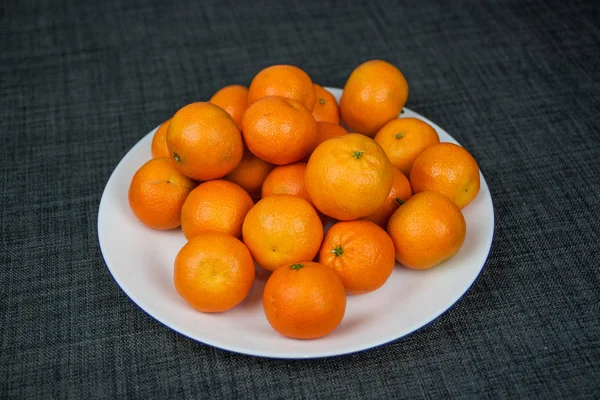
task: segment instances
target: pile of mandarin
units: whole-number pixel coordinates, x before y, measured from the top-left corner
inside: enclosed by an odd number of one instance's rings
[[[278,64],[261,70],[247,88],[237,84],[220,89],[209,101],[186,104],[158,128],[152,140],[152,158],[135,173],[129,189],[129,203],[135,216],[149,228],[166,230],[180,227],[188,241],[174,259],[174,285],[181,298],[199,312],[224,312],[241,303],[248,295],[255,280],[255,263],[270,273],[263,292],[263,308],[269,324],[279,333],[291,338],[314,339],[331,333],[342,321],[346,307],[346,295],[359,295],[379,289],[388,279],[397,263],[412,269],[429,269],[454,256],[462,246],[467,230],[462,210],[479,192],[479,170],[476,161],[462,146],[441,142],[435,129],[420,119],[399,117],[409,95],[405,76],[394,66],[382,60],[371,60],[356,67],[346,82],[339,106],[334,96],[316,83],[299,67]]]

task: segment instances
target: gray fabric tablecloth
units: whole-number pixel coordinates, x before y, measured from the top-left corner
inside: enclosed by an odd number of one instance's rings
[[[4,1],[0,6],[0,398],[377,398],[600,398],[600,365],[600,164],[600,11],[595,2],[521,1],[399,4],[395,2],[284,2],[170,1],[83,2],[79,1]],[[270,64],[287,63],[302,67],[320,84],[341,87],[354,66],[373,57],[388,60],[402,69],[411,87],[408,106],[444,127],[477,158],[492,192],[496,221],[495,239],[485,269],[469,292],[447,313],[410,336],[375,349],[351,355],[317,360],[269,360],[230,353],[190,340],[155,321],[133,303],[114,282],[100,254],[96,230],[98,205],[104,186],[115,165],[142,136],[186,103],[209,98],[218,88],[231,83],[247,84],[258,70]]]

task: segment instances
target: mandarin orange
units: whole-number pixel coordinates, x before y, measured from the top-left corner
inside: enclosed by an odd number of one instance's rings
[[[211,97],[210,102],[220,107],[227,112],[241,129],[241,121],[244,113],[248,106],[248,88],[241,85],[232,85],[221,88]]]
[[[262,186],[262,198],[276,194],[288,194],[300,197],[312,203],[305,186],[305,177],[306,163],[300,162],[297,163],[275,167],[266,178]]]
[[[312,150],[317,137],[317,128],[315,120],[303,105],[295,101],[281,97],[264,97],[252,104],[246,111],[242,120],[242,129],[244,138],[249,149],[253,154],[262,159],[273,164],[280,165],[289,164],[300,160]]]
[[[440,143],[427,149],[416,158],[410,174],[410,180],[414,193],[431,190],[444,194],[451,199],[462,209],[476,197],[480,189],[480,172],[476,161],[468,151],[461,146],[451,143]]]
[[[415,118],[398,118],[389,122],[381,128],[375,136],[375,140],[385,151],[392,164],[404,174],[409,175],[413,164],[416,158],[427,148],[440,143],[439,137],[435,129],[425,122]]]
[[[199,311],[212,313],[226,311],[238,305],[247,297],[253,284],[255,276],[255,267],[249,251],[243,243],[232,236],[220,233],[203,233],[189,240],[177,254],[174,265],[174,284],[178,293],[190,306]]]
[[[129,188],[128,199],[131,208],[135,216],[144,224],[155,229],[164,230],[176,228],[181,225],[181,209],[188,195],[197,184],[177,170],[174,160],[165,157],[153,159],[144,164],[134,175]]]
[[[244,221],[242,229],[244,242],[248,247],[255,261],[263,268],[272,271],[286,264],[312,260],[319,250],[323,236],[323,226],[315,210],[308,201],[296,196],[288,195],[273,195],[261,199],[248,213]]]
[[[360,65],[353,70],[344,87],[340,102],[340,109],[342,118],[351,132],[358,132],[373,137],[382,126],[399,115],[408,98],[408,85],[404,76],[396,67],[389,63],[381,60],[371,60]]]
[[[360,134],[349,134],[329,139],[322,143],[315,149],[308,162],[305,174],[306,187],[313,203],[318,210],[331,217],[340,220],[351,220],[367,216],[374,212],[385,202],[393,183],[393,167],[381,147],[372,139]]]
[[[202,183],[189,194],[182,208],[181,215],[181,224],[184,235],[188,239],[205,232],[216,232],[229,234],[235,237],[240,237],[244,218],[254,204],[249,194],[239,186],[226,180],[213,180]]]
[[[431,268],[452,257],[459,251],[466,237],[466,225],[464,217],[460,210],[452,200],[438,192],[426,191],[415,194],[390,217],[387,230],[394,243],[395,248],[396,260],[405,266],[412,269],[426,269]]]
[[[340,124],[340,114],[339,107],[335,98],[332,94],[320,85],[314,84],[316,99],[312,114],[317,122],[321,121],[336,124]]]
[[[248,98],[248,104],[250,105],[264,97],[273,96],[278,96],[294,100],[300,103],[311,113],[313,109],[315,100],[315,90],[311,78],[301,69],[295,66],[289,65],[273,65],[262,70],[254,77],[249,87]]]
[[[275,166],[257,157],[246,148],[244,148],[244,154],[241,161],[236,168],[223,178],[238,185],[248,192],[252,198],[260,198],[261,192],[261,188],[265,179]]]
[[[171,120],[167,134],[167,143],[171,156],[176,162],[177,168],[188,177],[197,180],[208,180],[223,177],[232,171],[239,163],[243,154],[243,145],[240,130],[230,115],[221,108],[211,103],[205,102],[196,102],[185,106],[175,113]]]
[[[329,268],[314,262],[303,262],[284,266],[275,271],[269,278],[265,286],[263,294],[263,305],[266,318],[273,329],[282,335],[296,339],[315,339],[331,333],[341,322],[344,316],[346,308],[346,298],[343,284],[338,276]]]
[[[394,245],[387,232],[371,221],[357,220],[338,222],[330,228],[325,237],[319,253],[319,263],[332,268],[340,278],[348,294],[357,295],[374,291],[383,286],[390,276],[395,265],[395,256]]]

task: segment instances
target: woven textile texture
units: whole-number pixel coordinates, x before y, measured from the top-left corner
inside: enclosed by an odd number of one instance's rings
[[[92,2],[24,0],[0,2],[0,399],[199,398],[600,398],[600,390],[600,7],[594,2],[520,1],[440,3],[432,1],[408,2],[319,2],[152,1]],[[495,238],[487,264],[471,290],[452,308],[435,321],[407,337],[375,349],[347,356],[313,360],[270,360],[230,353],[190,340],[155,321],[132,302],[112,279],[100,253],[96,231],[98,206],[104,186],[117,163],[140,138],[186,103],[209,98],[218,88],[231,83],[247,84],[262,67],[283,62],[303,67],[317,83],[341,88],[354,65],[378,57],[400,66],[411,87],[407,106],[441,125],[475,156],[489,184],[494,203],[496,222]]]

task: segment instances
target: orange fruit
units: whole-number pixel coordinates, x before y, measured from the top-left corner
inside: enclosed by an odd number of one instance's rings
[[[144,224],[155,229],[164,230],[176,228],[181,225],[181,209],[188,195],[197,184],[178,171],[173,161],[169,158],[155,158],[144,164],[134,175],[129,188],[128,197],[130,206],[135,216]]]
[[[274,166],[271,164],[257,157],[246,148],[245,147],[242,159],[236,168],[224,178],[238,185],[248,192],[253,198],[259,198],[262,185],[266,177],[272,170]]]
[[[413,164],[416,158],[427,148],[440,143],[439,137],[435,129],[425,122],[415,118],[398,118],[389,122],[380,129],[375,137],[375,141],[382,147],[393,165],[406,175],[409,175]]]
[[[297,339],[315,339],[331,333],[341,322],[344,316],[346,307],[346,298],[343,284],[333,270],[315,262],[304,262],[284,266],[275,271],[269,278],[265,286],[263,294],[263,305],[266,318],[273,329],[282,335]]]
[[[312,115],[317,122],[319,121],[339,124],[340,120],[340,111],[336,99],[332,94],[320,85],[314,84],[316,99]]]
[[[410,176],[410,180],[414,193],[431,190],[444,194],[451,199],[462,209],[474,199],[480,190],[480,175],[477,163],[470,153],[462,147],[451,143],[441,143],[427,149],[415,160]]]
[[[276,194],[288,194],[300,197],[312,204],[311,200],[306,189],[304,177],[305,178],[306,163],[300,162],[297,163],[275,167],[267,177],[262,186],[262,198]]]
[[[247,247],[240,241],[232,236],[220,233],[203,233],[189,240],[177,254],[174,265],[174,285],[179,295],[191,306],[195,309],[202,312],[221,312],[231,309],[243,301],[249,293],[255,279],[255,269],[253,261]]]
[[[317,122],[317,139],[313,149],[326,140],[335,137],[344,135],[348,133],[345,128],[337,124],[332,123],[328,122]],[[311,155],[312,151],[303,160],[307,162]]]
[[[254,204],[249,194],[236,184],[225,180],[213,180],[202,183],[189,194],[182,208],[181,217],[181,224],[184,235],[188,239],[205,232],[215,232],[224,233],[240,238],[243,221],[246,215]]]
[[[395,252],[393,243],[386,231],[370,221],[357,220],[338,222],[330,228],[325,237],[319,253],[319,263],[333,269],[340,278],[348,294],[356,295],[371,292],[380,288],[389,278],[395,265]]]
[[[360,134],[348,134],[327,140],[319,145],[312,154],[307,165],[305,175],[305,182],[309,195],[317,209],[329,216],[339,220],[351,220],[367,216],[374,212],[384,203],[390,192],[393,180],[393,168],[381,147],[372,139]]]
[[[308,110],[312,112],[315,100],[315,90],[311,78],[301,69],[295,66],[289,65],[273,65],[262,70],[254,77],[249,87],[248,100],[249,105],[264,97],[273,96],[278,96],[294,100],[303,105]]]
[[[337,124],[326,122],[317,122],[317,135],[316,146],[327,140],[331,138],[340,136],[348,134],[347,130],[341,126]]]
[[[170,157],[169,149],[167,145],[166,136],[170,122],[170,119],[161,124],[155,133],[152,140],[151,148],[152,158],[166,157]]]
[[[208,180],[223,177],[233,170],[239,163],[243,154],[242,136],[238,127],[230,115],[221,108],[211,103],[203,102],[196,102],[185,106],[175,113],[171,120],[167,134],[167,144],[172,158],[176,161],[178,169],[187,176],[196,180]]]
[[[229,114],[241,129],[241,123],[242,117],[248,105],[248,88],[241,85],[231,85],[222,88],[215,93],[210,100],[210,102],[220,107]]]
[[[277,194],[288,194],[300,197],[306,200],[314,206],[306,188],[305,181],[305,177],[306,163],[302,162],[275,167],[264,181],[262,188],[262,198]],[[318,210],[317,212],[322,223],[325,224],[328,218]]]
[[[364,218],[365,219],[375,223],[385,229],[387,226],[389,218],[398,207],[409,199],[412,194],[411,186],[407,177],[401,172],[394,168],[393,172],[394,176],[393,180],[392,187],[385,201],[376,211]]]
[[[414,195],[391,216],[388,225],[388,232],[394,243],[395,248],[396,260],[405,266],[412,269],[429,269],[452,257],[460,250],[466,235],[466,225],[464,217],[459,208],[447,197],[437,192],[425,191]]]
[[[317,137],[317,128],[315,120],[307,109],[296,101],[280,97],[265,97],[250,105],[244,115],[242,122],[242,131],[248,147],[251,152],[260,158],[273,164],[280,165],[289,164],[300,160],[312,150]]]
[[[355,68],[346,82],[340,101],[340,109],[342,118],[348,127],[350,131],[362,133],[372,137],[385,124],[399,115],[408,98],[408,84],[402,73],[393,65],[381,60],[372,60],[364,63]]]
[[[299,197],[290,195],[274,195],[262,199],[247,213],[242,229],[244,242],[248,247],[255,261],[265,269],[273,271],[282,266],[287,264],[312,260],[319,250],[323,236],[323,226],[316,212],[309,202]]]

